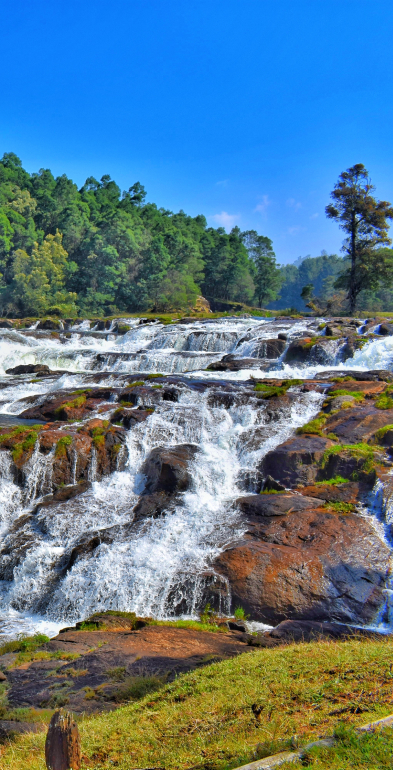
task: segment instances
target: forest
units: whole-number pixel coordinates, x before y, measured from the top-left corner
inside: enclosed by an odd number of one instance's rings
[[[335,285],[345,263],[342,257],[324,252],[318,257],[301,257],[293,264],[278,266],[271,239],[252,230],[244,231],[235,226],[228,235],[224,228],[209,227],[203,214],[192,217],[181,211],[174,213],[146,201],[146,191],[138,181],[125,192],[106,174],[99,181],[90,176],[80,189],[64,174],[55,178],[48,168],[29,174],[15,153],[5,153],[0,161],[0,315],[12,317],[39,316],[46,314],[66,316],[93,315],[191,309],[200,293],[210,300],[233,301],[258,308],[306,310],[313,296],[319,308],[337,312],[345,311],[345,292],[336,292]],[[359,311],[393,310],[393,291],[388,288],[361,291],[358,302]]]
[[[181,211],[174,213],[146,201],[146,193],[139,181],[123,192],[107,174],[98,181],[91,176],[80,189],[64,174],[55,178],[49,169],[30,174],[23,168],[21,160],[13,153],[5,153],[0,163],[0,312],[2,316],[101,314],[124,312],[160,311],[193,307],[198,294],[262,307],[277,298],[281,277],[270,239],[253,231],[242,232],[236,227],[228,234],[221,228],[208,227],[204,215],[192,217]]]

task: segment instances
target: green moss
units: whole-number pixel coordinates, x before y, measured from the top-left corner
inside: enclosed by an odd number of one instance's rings
[[[374,402],[375,407],[382,410],[389,409],[393,408],[393,400],[391,391],[387,390],[378,397]]]
[[[161,377],[164,377],[165,375],[161,373],[151,373],[147,375],[146,379],[150,380],[153,379]]]
[[[261,490],[260,494],[264,494],[268,495],[273,494],[281,494],[285,492],[287,490],[281,490],[268,489],[264,490]]]
[[[68,402],[65,402],[58,407],[55,411],[55,415],[59,415],[66,408],[79,408],[85,404],[86,400],[86,395],[84,394],[79,396],[73,400]]]
[[[328,416],[324,414],[322,414],[317,417],[308,423],[303,426],[299,427],[296,432],[300,435],[303,434],[309,434],[322,435],[322,429],[326,421]]]
[[[294,387],[303,384],[304,380],[298,380],[294,379],[292,380],[284,380],[280,386],[271,385],[267,383],[261,382],[257,382],[254,387],[254,392],[258,392],[259,397],[268,399],[274,397],[284,395],[290,387]]]
[[[129,383],[127,386],[127,388],[132,388],[142,386],[145,384],[144,381],[136,381]]]
[[[338,383],[350,381],[357,381],[355,380],[351,376],[347,376],[343,377],[337,376],[338,377],[334,377],[330,378],[330,381],[333,382]]]
[[[59,440],[56,445],[55,453],[55,457],[59,458],[62,457],[66,456],[66,447],[72,444],[73,442],[72,438],[71,437],[67,435],[59,439]]]
[[[93,443],[96,448],[103,447],[105,444],[105,436],[102,434],[97,435],[93,436]]]
[[[120,324],[122,325],[118,325],[118,334],[123,335],[127,333],[131,328],[129,325],[125,324]]]
[[[381,440],[385,435],[388,431],[393,431],[393,426],[392,424],[382,427],[376,432],[375,436],[377,440]]]
[[[355,505],[353,504],[343,502],[339,501],[327,501],[326,506],[324,506],[337,513],[343,514],[347,514],[352,513],[355,509]]]
[[[324,486],[335,486],[344,483],[348,483],[349,479],[344,478],[340,476],[337,476],[333,478],[325,481],[315,482],[315,485]]]
[[[347,390],[345,389],[338,389],[338,390],[331,393],[331,398],[333,398],[341,396],[350,396],[359,401],[364,400],[364,394],[360,392]]]
[[[326,467],[330,456],[346,452],[352,457],[359,459],[363,459],[364,463],[362,469],[365,473],[369,473],[374,467],[374,449],[365,443],[358,443],[360,444],[346,445],[337,445],[327,448],[324,453],[321,464],[322,469]]]
[[[131,402],[123,400],[121,400],[120,404],[121,402],[122,407],[127,408],[133,408],[135,405]]]

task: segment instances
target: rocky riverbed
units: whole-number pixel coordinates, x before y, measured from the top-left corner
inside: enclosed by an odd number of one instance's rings
[[[21,632],[43,631],[54,637],[27,661],[11,651],[0,657],[10,707],[52,708],[62,700],[78,711],[114,708],[137,677],[168,678],[215,658],[238,654],[256,643],[268,646],[293,638],[350,633],[352,627],[390,631],[393,422],[393,325],[377,319],[187,319],[168,325],[136,318],[105,323],[44,321],[26,329],[6,321],[0,331],[0,623],[5,640]],[[157,619],[196,618],[208,603],[223,628],[215,633],[153,624]],[[276,628],[256,638],[248,626],[225,625],[238,606],[254,621]],[[120,613],[137,613],[139,626],[124,619]]]
[[[393,441],[393,340],[390,323],[349,319],[232,319],[198,321],[186,319],[168,326],[133,318],[93,326],[88,322],[43,322],[29,329],[1,328],[0,470],[2,478],[2,531],[0,543],[1,610],[8,633],[7,612],[16,621],[72,623],[99,610],[125,610],[155,617],[194,616],[208,603],[218,612],[228,615],[239,605],[257,621],[274,625],[287,618],[362,624],[389,623],[390,528],[389,511],[391,452]]]

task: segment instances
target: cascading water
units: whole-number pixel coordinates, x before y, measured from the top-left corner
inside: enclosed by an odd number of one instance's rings
[[[288,403],[272,416],[264,401],[242,399],[242,387],[252,377],[310,378],[327,366],[290,366],[281,360],[255,362],[254,368],[222,373],[204,370],[211,363],[230,353],[238,359],[253,357],[261,342],[284,332],[290,341],[305,334],[318,335],[318,320],[280,321],[247,318],[203,321],[166,327],[159,323],[138,325],[136,319],[124,319],[132,328],[124,336],[115,336],[109,331],[89,330],[90,322],[82,322],[57,339],[32,328],[25,333],[1,330],[0,370],[20,364],[46,364],[52,369],[66,369],[68,373],[43,379],[39,375],[17,378],[1,375],[0,415],[16,416],[29,406],[45,401],[47,394],[90,385],[105,387],[128,381],[135,372],[182,373],[183,388],[178,402],[162,401],[148,419],[129,429],[126,446],[120,450],[116,472],[98,481],[94,451],[89,468],[90,488],[73,500],[37,509],[37,502],[51,490],[54,453],[40,454],[37,446],[24,471],[23,489],[15,481],[10,453],[0,451],[0,509],[3,582],[1,586],[0,613],[4,629],[49,628],[76,621],[100,609],[132,610],[145,615],[168,616],[180,610],[193,615],[201,588],[201,580],[220,550],[243,533],[235,501],[255,479],[258,465],[265,453],[282,442],[317,412],[323,396],[290,389]],[[192,483],[166,515],[132,527],[132,511],[146,483],[140,469],[153,448],[161,446],[171,447],[189,443],[199,448],[190,465]],[[389,368],[393,359],[393,337],[371,341],[343,365],[336,359],[330,368],[343,369]],[[93,558],[88,548],[65,570],[66,560],[80,542],[87,543],[98,538]],[[219,401],[220,381],[233,383],[234,397],[225,408]],[[218,383],[203,392],[190,386],[210,379]],[[77,459],[75,455],[72,474],[75,482]]]

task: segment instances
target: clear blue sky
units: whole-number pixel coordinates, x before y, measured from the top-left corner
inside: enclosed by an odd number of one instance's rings
[[[148,199],[168,209],[205,214],[210,224],[256,229],[272,239],[279,263],[287,263],[302,255],[338,251],[342,237],[335,223],[326,221],[323,211],[339,172],[356,162],[363,162],[369,170],[379,198],[393,200],[392,136],[393,122],[392,75],[393,3],[389,0],[99,0],[0,0],[1,22],[0,36],[1,90],[0,152],[16,151],[29,171],[50,167],[55,176],[64,172],[81,185],[87,176],[109,173],[124,190],[138,179],[147,188]]]

